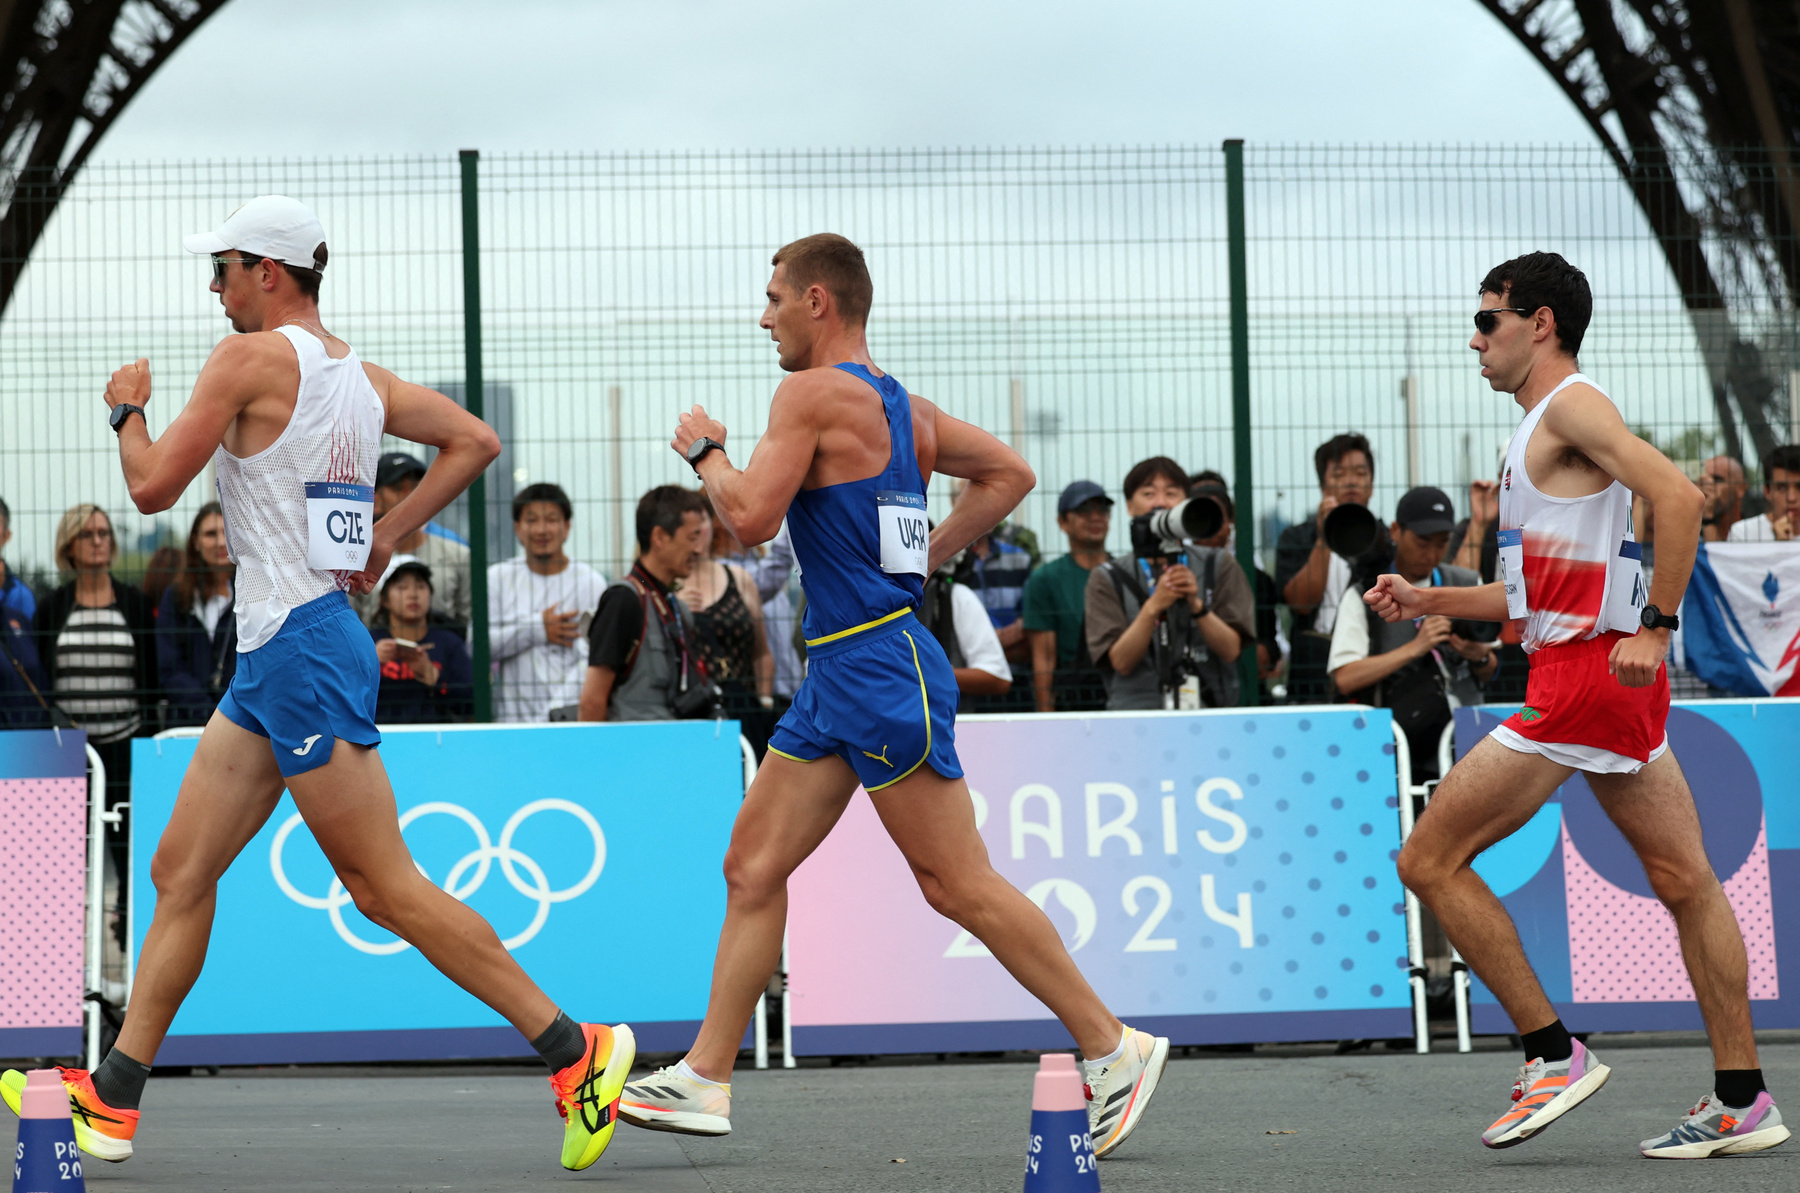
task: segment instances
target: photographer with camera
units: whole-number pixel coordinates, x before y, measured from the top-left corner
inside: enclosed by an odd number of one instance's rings
[[[1136,463],[1125,479],[1126,508],[1131,521],[1132,556],[1101,563],[1090,572],[1084,599],[1088,646],[1107,686],[1109,711],[1175,708],[1186,679],[1198,679],[1200,706],[1235,706],[1239,700],[1236,661],[1247,643],[1255,642],[1253,594],[1235,559],[1222,548],[1197,546],[1198,541],[1216,536],[1226,517],[1220,503],[1208,497],[1187,500],[1189,480],[1181,466],[1162,456]]]
[[[1364,604],[1360,587],[1352,586],[1339,602],[1327,665],[1330,679],[1339,692],[1356,701],[1390,709],[1409,742],[1415,783],[1439,777],[1437,745],[1455,707],[1482,702],[1481,687],[1496,675],[1498,623],[1456,621],[1439,615],[1387,624]],[[1444,563],[1455,513],[1447,495],[1434,487],[1412,489],[1400,499],[1390,531],[1393,544],[1392,570],[1417,587],[1441,586],[1476,587],[1483,582],[1476,572]]]

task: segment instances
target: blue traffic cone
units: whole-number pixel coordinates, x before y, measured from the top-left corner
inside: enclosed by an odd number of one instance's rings
[[[12,1193],[86,1193],[81,1160],[75,1140],[68,1095],[57,1069],[28,1070],[26,1088],[22,1091]]]
[[[1091,1138],[1084,1085],[1073,1054],[1043,1054],[1035,1078],[1023,1193],[1099,1193],[1101,1187]]]

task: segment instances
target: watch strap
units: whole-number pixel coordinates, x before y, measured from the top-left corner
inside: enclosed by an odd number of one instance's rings
[[[109,415],[109,426],[117,432],[121,430],[127,418],[134,413],[141,417],[146,417],[143,407],[128,403],[122,403],[113,408]]]

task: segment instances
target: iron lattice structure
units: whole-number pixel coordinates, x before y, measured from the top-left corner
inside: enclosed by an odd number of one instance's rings
[[[1787,0],[1481,0],[1561,86],[1609,153],[1659,241],[1680,289],[1708,366],[1719,424],[1730,453],[1743,458],[1739,421],[1760,458],[1781,441],[1800,363],[1794,316],[1800,299],[1800,178],[1793,159],[1800,153],[1800,8]]]
[[[0,149],[0,314],[6,309],[24,266],[61,198],[111,124],[154,72],[226,0],[0,0]]]

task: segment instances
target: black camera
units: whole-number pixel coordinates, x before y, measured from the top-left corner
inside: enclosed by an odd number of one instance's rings
[[[1184,551],[1186,542],[1204,540],[1217,534],[1224,524],[1224,509],[1218,502],[1208,496],[1186,499],[1170,509],[1155,510],[1133,517],[1130,528],[1133,554],[1141,558],[1150,558],[1180,554]]]

